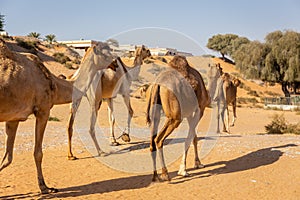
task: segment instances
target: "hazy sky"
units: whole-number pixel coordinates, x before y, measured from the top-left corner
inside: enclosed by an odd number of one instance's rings
[[[244,36],[252,40],[258,40],[263,41],[266,34],[278,30],[292,30],[300,32],[300,0],[240,0],[211,0],[207,1],[195,0],[172,1],[164,0],[88,0],[53,0],[49,1],[37,0],[0,0],[0,13],[5,15],[5,30],[11,35],[26,35],[31,32],[38,32],[43,37],[48,34],[55,34],[58,40],[68,40],[85,39],[104,40],[113,37],[119,40],[120,44],[128,43],[133,44],[144,44],[151,47],[167,45],[180,50],[189,51],[195,54],[212,53],[205,48],[209,38],[216,34],[234,33],[240,36]]]

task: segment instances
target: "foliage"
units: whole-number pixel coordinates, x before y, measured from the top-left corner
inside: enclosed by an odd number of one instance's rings
[[[272,120],[270,124],[266,125],[265,127],[267,134],[280,134],[289,133],[300,134],[300,123],[296,124],[289,124],[286,120],[283,114],[280,115],[276,114],[272,116]]]
[[[48,121],[52,121],[59,122],[60,120],[56,117],[49,116]]]
[[[4,27],[5,23],[4,24],[5,20],[4,19],[5,15],[0,14],[0,31],[4,31]]]
[[[62,53],[54,53],[53,56],[55,60],[56,61],[62,64],[66,64],[69,60],[70,61],[72,60],[67,56]]]
[[[30,33],[26,36],[35,38],[39,39],[41,34],[36,32],[32,32]]]
[[[268,50],[267,46],[262,43],[258,41],[251,41],[251,42],[243,44],[232,54],[232,56],[236,63],[237,68],[243,73],[246,78],[252,78],[257,79],[255,78],[260,78],[260,72],[264,64],[264,60],[262,58],[266,56]]]
[[[51,44],[57,40],[55,40],[56,36],[54,34],[50,34],[45,36],[45,40]]]
[[[17,38],[16,40],[18,45],[30,51],[30,53],[37,54],[37,50],[36,50],[38,43],[39,42],[33,41],[26,41],[20,38]]]
[[[287,97],[289,96],[289,92],[286,87],[300,82],[300,33],[292,31],[287,31],[283,32],[279,31],[275,31],[268,34],[265,38],[265,42],[253,41],[248,41],[239,37],[234,40],[231,45],[231,55],[235,62],[237,67],[246,78],[251,78],[260,79],[267,82],[276,83],[280,83],[282,86],[282,90]],[[235,47],[234,43],[237,43]]]
[[[225,58],[225,55],[231,55],[235,49],[238,49],[239,45],[244,44],[242,43],[247,43],[248,39],[246,38],[239,38],[238,35],[232,34],[227,34],[221,35],[223,34],[219,34],[215,35],[208,39],[207,48],[220,52],[223,58]]]
[[[119,47],[119,42],[115,39],[110,38],[110,39],[107,40],[106,42],[107,42],[109,46]]]

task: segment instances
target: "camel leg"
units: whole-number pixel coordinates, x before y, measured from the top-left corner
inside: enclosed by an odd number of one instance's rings
[[[194,168],[197,169],[203,168],[204,166],[205,165],[201,164],[198,153],[198,147],[197,149],[198,139],[196,133],[195,136],[193,140],[194,152],[195,157],[195,161]],[[203,114],[202,110],[200,113],[200,117],[198,122],[197,124],[198,124],[201,119],[203,115]],[[197,125],[195,127],[195,131],[197,126]]]
[[[155,139],[155,143],[159,157],[162,168],[162,172],[161,177],[160,177],[162,181],[168,181],[170,180],[166,166],[164,158],[163,149],[163,143],[166,138],[171,134],[174,129],[178,127],[181,122],[181,119],[174,119],[168,118],[165,123],[164,126]]]
[[[125,131],[122,136],[122,140],[125,142],[130,142],[130,138],[129,136],[130,132],[130,128],[131,120],[133,116],[133,110],[131,106],[130,97],[129,95],[123,95],[123,99],[128,111],[127,127],[127,134]]]
[[[110,143],[112,146],[116,146],[120,144],[116,141],[115,137],[114,132],[115,119],[113,113],[113,100],[110,98],[107,99],[108,111],[108,115],[110,127],[110,132],[111,134],[110,139]]]
[[[189,175],[186,170],[186,161],[187,155],[190,145],[193,139],[194,142],[197,141],[197,137],[195,129],[200,119],[200,111],[198,110],[194,115],[187,118],[189,126],[189,129],[188,136],[186,139],[184,146],[184,151],[182,159],[178,173],[178,175],[185,176],[189,176]],[[197,160],[197,162],[200,162],[198,155],[197,149],[195,149],[195,164]]]
[[[154,105],[155,107],[155,109],[153,109],[152,117],[151,130],[150,146],[150,150],[152,159],[153,167],[153,173],[152,182],[155,182],[160,180],[157,173],[156,164],[156,156],[157,150],[155,142],[155,139],[157,135],[158,127],[160,121],[161,113],[161,106],[159,105]]]
[[[102,150],[101,149],[98,143],[95,132],[95,125],[97,120],[98,110],[100,108],[102,101],[102,100],[99,101],[94,104],[91,104],[90,122],[90,127],[89,132],[98,153],[98,156],[104,156],[105,154],[106,153]]]
[[[231,125],[229,126],[234,126],[237,116],[236,115],[236,100],[232,102],[233,115],[233,119]]]
[[[1,161],[0,171],[2,170],[11,164],[13,157],[13,149],[16,133],[18,127],[19,121],[14,121],[12,122],[6,122],[6,131],[5,129],[6,134],[6,138],[5,153],[2,162]]]
[[[68,159],[71,160],[76,160],[77,158],[73,155],[72,150],[72,142],[73,128],[74,120],[76,112],[75,113],[73,109],[72,108],[70,115],[68,123],[68,130],[67,128],[68,132]]]
[[[42,149],[42,145],[44,133],[49,115],[49,111],[44,111],[46,112],[40,112],[36,114],[36,120],[35,135],[35,139],[34,156],[37,172],[39,188],[40,188],[42,194],[57,192],[58,190],[54,188],[50,188],[46,186],[43,175],[41,166],[43,155]]]
[[[226,105],[224,113],[223,126],[223,131],[229,133],[230,132],[229,127],[229,110],[227,106]]]

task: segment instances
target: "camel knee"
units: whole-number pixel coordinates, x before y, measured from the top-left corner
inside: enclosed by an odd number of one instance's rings
[[[39,162],[41,162],[43,157],[43,154],[41,150],[35,150],[34,153],[34,158],[36,163]]]

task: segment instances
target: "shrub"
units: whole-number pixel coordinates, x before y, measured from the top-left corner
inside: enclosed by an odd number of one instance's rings
[[[56,61],[62,64],[64,64],[68,62],[68,61],[72,61],[71,60],[68,56],[66,56],[62,53],[54,53],[53,56],[55,60]]]
[[[18,38],[16,40],[18,45],[30,51],[30,53],[37,54],[37,50],[36,50],[38,43],[39,42],[33,41],[26,41],[22,39]]]
[[[56,117],[49,116],[48,121],[52,121],[59,122],[60,120]]]
[[[273,118],[270,124],[266,125],[265,127],[267,134],[280,134],[289,133],[300,134],[300,123],[296,124],[289,124],[286,120],[283,114],[280,115],[276,114],[271,117]]]

